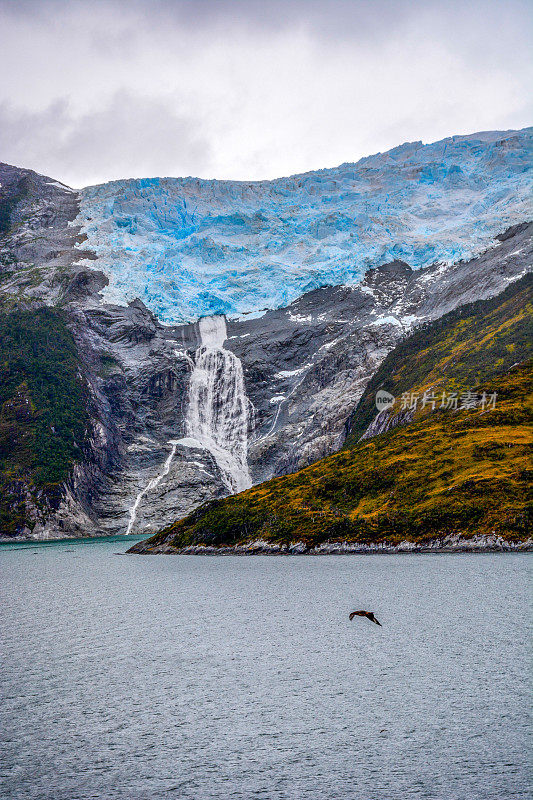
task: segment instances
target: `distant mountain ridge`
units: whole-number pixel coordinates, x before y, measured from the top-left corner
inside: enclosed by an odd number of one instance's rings
[[[137,297],[164,323],[183,323],[210,314],[240,315],[285,306],[304,293],[325,285],[355,285],[369,267],[400,259],[417,269],[438,262],[450,263],[475,256],[489,246],[494,236],[514,223],[533,218],[531,170],[533,155],[533,127],[517,131],[489,132],[448,138],[431,144],[407,143],[386,152],[363,158],[359,162],[269,181],[244,182],[178,178],[130,179],[89,187],[80,191],[80,214],[76,220],[110,282],[103,294],[107,302],[122,303]]]

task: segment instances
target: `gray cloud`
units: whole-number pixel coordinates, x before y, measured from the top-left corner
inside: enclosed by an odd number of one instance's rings
[[[399,26],[416,24],[420,16],[429,15],[439,24],[447,25],[446,20],[450,21],[457,35],[461,25],[474,23],[483,32],[487,27],[499,31],[509,21],[518,28],[531,28],[533,12],[529,0],[507,0],[504,7],[501,0],[92,0],[90,6],[96,15],[106,8],[113,8],[117,18],[134,9],[144,17],[149,26],[157,26],[158,21],[192,29],[210,30],[237,26],[270,31],[304,26],[328,37],[381,39],[390,37]],[[60,18],[65,11],[89,6],[87,0],[0,0],[0,9],[18,16],[49,18]]]
[[[73,117],[67,99],[57,100],[40,112],[22,111],[4,104],[0,106],[0,153],[9,152],[11,161],[18,165],[38,169],[54,177],[75,174],[80,174],[77,186],[118,178],[187,173],[187,167],[193,164],[197,173],[205,170],[210,164],[210,145],[201,134],[198,122],[193,119],[178,116],[162,101],[133,97],[123,90],[116,93],[105,107],[93,113]]]
[[[533,80],[533,66],[528,54],[533,6],[521,0],[469,0],[260,0],[25,0],[0,0],[0,71],[12,77],[0,87],[0,159],[32,167],[76,186],[130,175],[197,174],[206,177],[264,178],[349,161],[410,139],[432,140],[453,134],[485,129],[521,127],[531,123],[530,85]]]

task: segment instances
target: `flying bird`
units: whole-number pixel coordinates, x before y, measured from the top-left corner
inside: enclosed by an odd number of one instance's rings
[[[352,620],[356,616],[362,616],[367,618],[371,621],[380,626],[382,625],[375,617],[373,612],[361,610],[358,611],[354,611],[349,614],[349,619]]]

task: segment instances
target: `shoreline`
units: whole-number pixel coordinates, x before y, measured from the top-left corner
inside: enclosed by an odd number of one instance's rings
[[[506,541],[501,537],[493,535],[485,535],[467,539],[457,536],[451,536],[422,543],[404,541],[395,546],[385,542],[369,544],[340,542],[329,542],[310,548],[303,542],[295,542],[285,545],[275,544],[262,540],[258,540],[245,544],[218,547],[203,545],[191,545],[179,548],[166,544],[155,545],[152,549],[143,547],[144,540],[136,544],[125,552],[134,555],[164,555],[251,556],[258,555],[281,556],[295,556],[397,554],[458,553],[512,553],[533,551],[533,538],[516,542]]]

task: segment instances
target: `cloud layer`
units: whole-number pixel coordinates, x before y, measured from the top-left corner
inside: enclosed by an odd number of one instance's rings
[[[144,0],[93,2],[50,0],[0,0],[0,69],[11,78],[0,87],[0,160],[36,169],[77,187],[122,177],[166,175],[248,179],[269,178],[350,161],[408,140],[432,141],[452,134],[529,125],[533,118],[529,87],[533,84],[533,67],[529,54],[533,7],[521,0],[470,2],[331,0]]]

